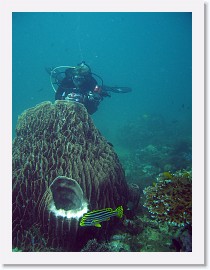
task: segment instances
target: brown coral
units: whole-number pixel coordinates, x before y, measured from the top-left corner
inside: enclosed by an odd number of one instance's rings
[[[182,226],[192,223],[192,178],[190,172],[182,171],[178,171],[175,173],[170,175],[170,179],[166,179],[166,173],[160,174],[153,186],[146,187],[144,190],[145,197],[145,201],[144,205],[149,211],[156,220],[163,222],[167,222],[170,224],[177,226]]]
[[[114,153],[113,149],[101,135],[94,125],[84,106],[80,104],[63,101],[56,101],[54,104],[47,102],[42,103],[33,108],[27,110],[19,117],[16,129],[16,137],[13,143],[13,246],[27,250],[27,246],[32,240],[27,238],[28,232],[33,225],[37,226],[42,233],[42,238],[48,247],[56,248],[61,247],[65,250],[73,250],[75,247],[75,240],[81,242],[88,234],[84,237],[86,228],[81,231],[79,227],[79,220],[75,218],[70,218],[64,215],[55,215],[50,209],[53,201],[56,209],[64,207],[64,212],[69,210],[69,208],[81,208],[83,203],[87,202],[89,210],[98,209],[109,207],[114,208],[120,205],[126,206],[127,200],[127,185],[125,179],[123,170],[116,154]],[[70,201],[73,195],[77,199]],[[78,198],[82,193],[85,198]],[[110,221],[107,226],[114,223]],[[62,192],[61,196],[56,192]],[[73,182],[77,182],[78,186]],[[67,194],[71,191],[71,195]]]

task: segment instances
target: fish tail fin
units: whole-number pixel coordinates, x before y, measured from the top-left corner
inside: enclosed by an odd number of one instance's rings
[[[122,218],[123,214],[123,208],[124,207],[120,206],[116,208],[117,216],[120,218]]]

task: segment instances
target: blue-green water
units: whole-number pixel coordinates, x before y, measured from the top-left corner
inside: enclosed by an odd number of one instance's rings
[[[111,98],[107,97],[102,101],[97,112],[91,116],[95,124],[107,141],[113,144],[114,150],[118,155],[125,172],[126,181],[134,188],[139,188],[131,203],[126,205],[123,227],[110,238],[109,245],[97,243],[96,239],[91,239],[81,251],[191,251],[192,247],[191,214],[192,209],[191,202],[192,138],[192,13],[165,13],[13,13],[13,138],[18,117],[23,111],[45,101],[54,102],[54,92],[51,86],[49,76],[44,68],[60,66],[74,66],[84,60],[91,67],[92,71],[102,77],[105,85],[114,86],[126,86],[132,88],[132,92],[121,94],[111,93]],[[154,208],[153,201],[160,199],[160,206],[165,198],[173,214],[163,216],[157,212],[156,221],[145,208],[145,196],[148,196],[148,209]],[[149,201],[149,191],[157,188],[157,182],[165,181],[177,193],[172,193],[170,200],[168,195],[164,198],[167,188],[159,198]],[[36,243],[32,241],[25,251],[33,251]],[[39,244],[43,246],[42,237],[38,236]],[[176,181],[180,181],[176,191],[175,187]],[[41,250],[46,251],[45,245]]]
[[[188,127],[184,132],[191,134],[192,69],[192,18],[191,13],[169,13],[164,13],[13,13],[13,138],[15,134],[15,128],[18,116],[26,109],[46,100],[54,102],[54,93],[51,87],[49,77],[45,70],[46,67],[53,67],[63,65],[75,65],[83,60],[91,66],[93,72],[101,76],[104,80],[104,84],[112,86],[129,86],[134,90],[127,94],[112,94],[112,98],[105,98],[101,104],[99,110],[92,116],[96,125],[106,138],[116,144],[117,140],[116,134],[120,128],[142,115],[158,114],[168,121],[181,122]]]

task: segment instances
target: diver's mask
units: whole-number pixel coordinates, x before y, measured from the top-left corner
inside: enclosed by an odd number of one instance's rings
[[[84,83],[86,79],[91,73],[90,67],[83,62],[82,63],[76,66],[74,70],[74,75],[73,73],[72,79],[74,83],[77,87],[80,87],[83,83],[84,85]]]
[[[81,75],[74,75],[72,78],[73,81],[76,87],[80,87],[85,81],[85,76]]]

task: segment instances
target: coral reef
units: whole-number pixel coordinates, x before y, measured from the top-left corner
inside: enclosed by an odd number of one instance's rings
[[[99,243],[96,238],[89,240],[85,246],[81,249],[81,252],[106,252],[110,251],[109,247],[106,242]]]
[[[134,220],[124,219],[123,226],[121,225],[110,238],[105,241],[99,241],[96,239],[92,239],[87,242],[84,246],[81,251],[86,252],[188,252],[192,251],[192,227],[188,225],[184,227],[171,226],[166,222],[162,223],[155,219],[151,219],[146,215],[142,215],[140,216],[136,216]]]
[[[133,236],[128,233],[122,233],[120,234],[116,234],[111,237],[110,241],[103,242],[99,242],[95,239],[89,240],[85,246],[80,250],[83,252],[128,252],[139,251],[139,250],[141,246],[136,239],[137,238]]]
[[[158,228],[156,228],[148,226],[149,227],[146,227],[142,233],[143,234],[138,235],[137,239],[142,245],[140,249],[141,252],[169,252],[176,251],[171,248],[171,235],[167,232],[163,232]]]
[[[143,224],[141,220],[136,216],[136,217],[132,219],[127,219],[129,218],[124,219],[123,224],[124,228],[123,229],[128,233],[132,235],[136,235],[141,233],[143,230]]]
[[[175,251],[182,252],[191,252],[192,250],[192,226],[186,226],[183,228],[179,228],[181,229],[177,231],[175,236],[172,240],[172,246],[177,250]]]
[[[21,250],[16,247],[17,248],[13,248],[12,251],[13,252],[22,252],[22,250]]]
[[[135,238],[135,242],[138,242],[141,246],[139,251],[142,252],[175,252],[176,250],[173,244],[172,243],[173,238],[177,235],[177,231],[181,228],[173,226],[170,226],[167,222],[161,223],[155,219],[150,219],[152,218],[147,215],[140,215],[142,216],[137,216],[137,221],[142,223],[141,224],[142,229],[141,233],[137,234]]]
[[[80,104],[63,101],[56,101],[55,103],[45,102],[23,112],[19,117],[16,129],[16,137],[13,142],[13,246],[20,248],[24,251],[29,251],[35,240],[37,246],[43,246],[54,249],[60,248],[64,251],[77,250],[83,243],[99,234],[98,228],[79,228],[79,216],[72,216],[68,212],[88,207],[88,210],[92,210],[110,207],[114,209],[119,205],[126,206],[128,199],[128,187],[125,180],[124,172],[118,158],[113,149],[101,135],[94,125],[84,106]],[[117,218],[112,221],[107,222],[103,229],[102,235],[118,222]],[[38,237],[31,229],[33,225],[39,230]],[[59,213],[59,208],[64,211]],[[43,252],[43,248],[38,248]],[[54,210],[51,209],[54,204]]]
[[[123,125],[118,132],[118,146],[116,150],[125,171],[127,181],[135,183],[139,185],[140,189],[142,189],[146,186],[152,184],[154,178],[160,173],[164,171],[175,171],[183,169],[191,170],[192,166],[192,142],[191,123],[187,123],[184,121],[176,121],[166,120],[164,116],[152,114],[143,114],[141,115],[137,115],[127,123],[123,123]]]
[[[153,186],[149,186],[144,189],[145,199],[144,205],[150,212],[152,217],[161,222],[166,222],[171,225],[178,226],[184,226],[192,223],[192,176],[190,172],[183,170],[173,173],[165,172],[159,175],[156,182],[153,183]]]
[[[117,234],[112,236],[108,245],[110,250],[110,251],[115,252],[131,252],[131,243],[130,243],[132,238],[128,236],[130,235],[125,233],[123,234]]]

